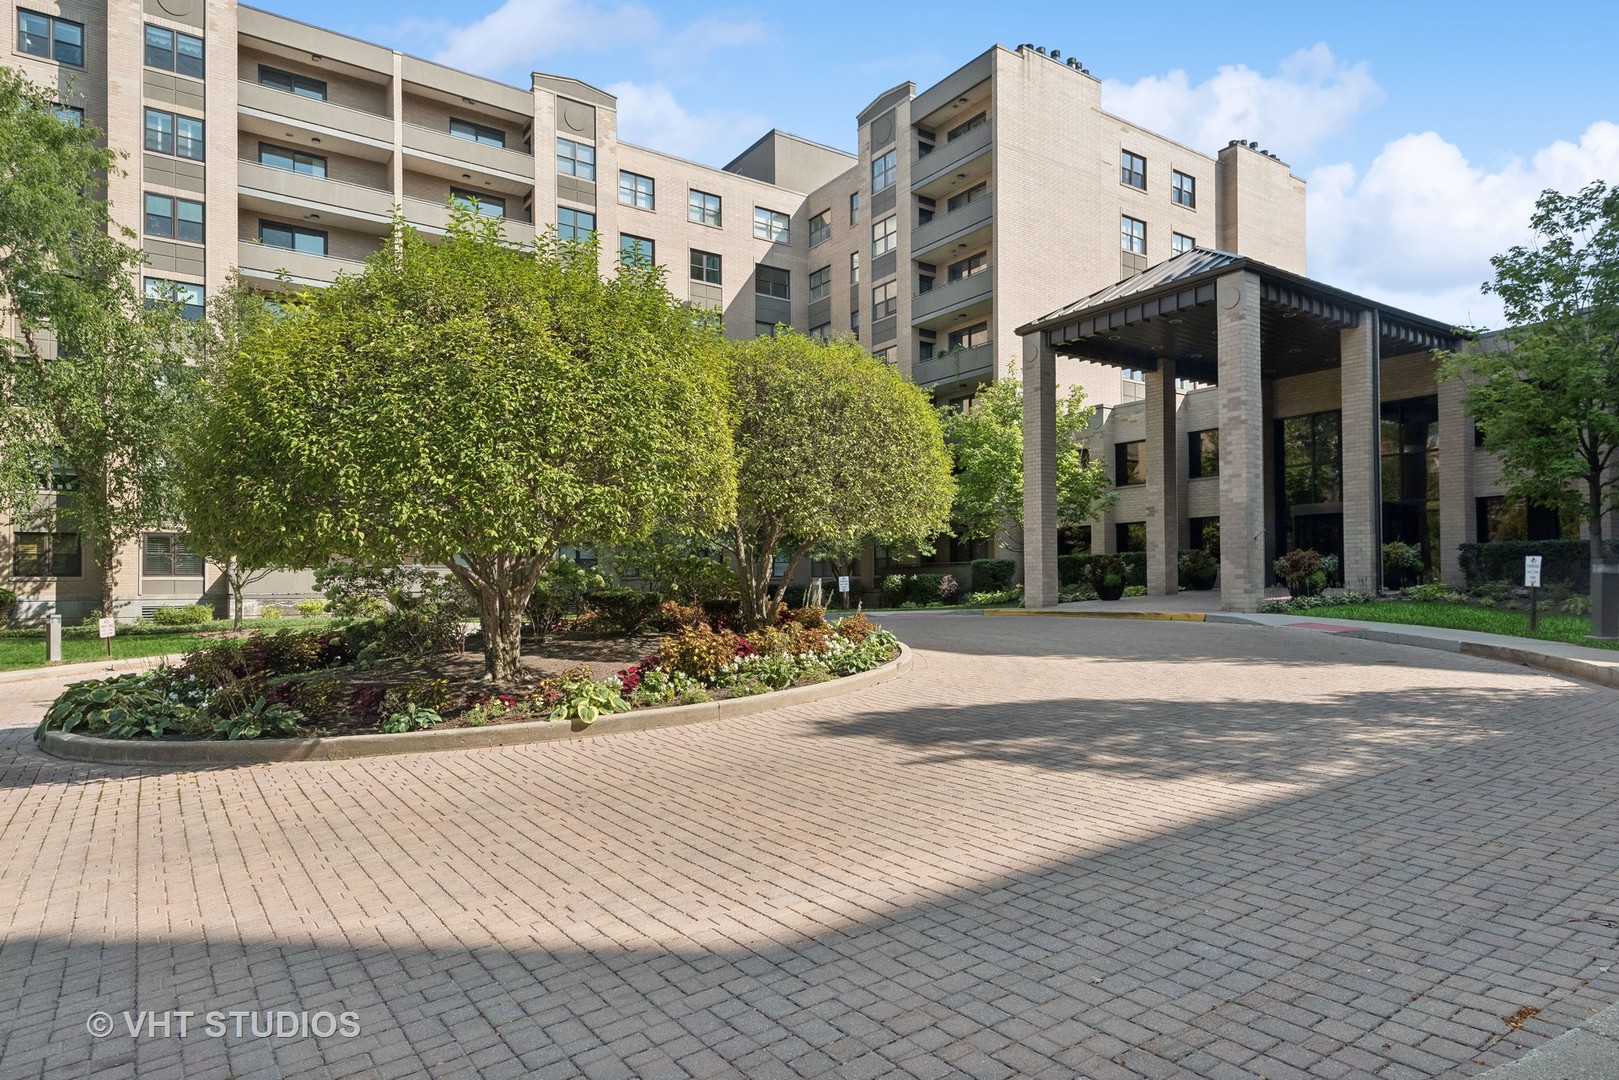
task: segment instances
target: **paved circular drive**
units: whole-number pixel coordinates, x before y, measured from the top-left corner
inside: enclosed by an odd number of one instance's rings
[[[60,680],[0,686],[0,1077],[121,1076],[996,1077],[1409,1077],[1473,1073],[1518,1056],[1619,998],[1619,693],[1476,659],[1302,632],[1217,625],[912,615],[887,620],[918,652],[915,671],[868,694],[756,717],[562,744],[180,773],[77,765],[38,755],[28,734]]]

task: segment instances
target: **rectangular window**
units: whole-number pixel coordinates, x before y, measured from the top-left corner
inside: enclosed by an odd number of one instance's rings
[[[170,155],[174,154],[174,114],[148,108],[145,112],[145,131],[144,148],[149,151]]]
[[[299,226],[261,220],[259,224],[259,242],[265,246],[325,257],[328,249],[328,236],[326,232]]]
[[[270,167],[317,177],[325,177],[327,173],[327,159],[323,156],[309,154],[298,150],[260,143],[259,148],[259,163]]]
[[[85,110],[80,107],[57,105],[52,110],[57,119],[74,127],[83,127],[85,118]]]
[[[850,312],[850,328],[853,335],[858,340],[860,333],[860,313],[858,309],[855,309]]]
[[[1189,519],[1190,540],[1193,548],[1200,548],[1216,558],[1220,556],[1220,520],[1218,516],[1209,517],[1193,517]]]
[[[756,206],[754,210],[754,237],[762,239],[777,243],[788,243],[790,236],[790,216],[776,211]]]
[[[722,223],[722,201],[720,196],[690,188],[689,193],[689,221],[719,228]]]
[[[831,235],[830,224],[831,211],[827,209],[811,218],[809,224],[809,243],[812,248],[829,239]]]
[[[947,338],[947,349],[952,350],[973,348],[988,343],[989,339],[987,322],[981,322],[959,330],[950,332]]]
[[[488,217],[502,218],[506,217],[506,204],[503,198],[489,194],[451,187],[450,192],[450,202]]]
[[[1121,553],[1146,552],[1146,529],[1145,522],[1131,522],[1129,523],[1116,523],[1115,529],[1116,550]]]
[[[462,119],[451,117],[449,121],[449,132],[452,136],[504,149],[506,145],[506,135],[502,130]]]
[[[872,225],[873,249],[873,259],[895,249],[897,242],[897,216],[890,216]]]
[[[809,298],[811,302],[828,298],[830,294],[831,267],[827,266],[812,272],[809,276]]]
[[[1121,150],[1120,165],[1121,184],[1142,190],[1146,190],[1146,163],[1144,157],[1126,150]]]
[[[84,67],[84,26],[80,23],[18,8],[18,29],[17,48],[19,52],[49,59],[75,67]]]
[[[583,240],[596,231],[596,217],[595,213],[559,206],[557,214],[558,224],[557,229],[559,238],[566,240]]]
[[[13,575],[19,577],[78,577],[82,575],[82,551],[78,534],[67,533],[19,532],[14,534],[13,549]]]
[[[328,85],[324,81],[260,64],[258,68],[258,80],[260,85],[314,100],[324,101],[328,99]]]
[[[895,282],[887,282],[872,289],[873,322],[897,314],[897,287]]]
[[[829,340],[831,336],[831,326],[830,322],[825,322],[811,328],[809,332],[809,336],[818,340],[825,341]]]
[[[895,358],[896,346],[889,346],[873,351],[873,357],[880,362],[892,366],[895,364]]]
[[[954,282],[983,272],[988,269],[987,252],[981,252],[952,264],[947,269],[947,282]]]
[[[1179,255],[1191,250],[1196,246],[1195,238],[1179,233],[1172,233],[1172,255]]]
[[[193,243],[204,243],[204,203],[192,200],[149,193],[145,195],[145,235]]]
[[[145,150],[200,161],[204,160],[204,125],[202,120],[154,109],[146,108],[145,113]]]
[[[857,286],[860,282],[860,253],[857,251],[851,253],[850,260],[850,270],[849,283]]]
[[[1139,485],[1146,483],[1144,452],[1144,440],[1115,444],[1115,484],[1120,487]]]
[[[776,333],[776,324],[763,321],[756,321],[755,328],[755,333],[756,337],[766,336],[767,337],[774,337]]]
[[[1124,251],[1146,255],[1146,222],[1127,216],[1121,216],[1121,246]]]
[[[987,113],[982,111],[947,131],[946,141],[952,141],[978,128],[987,124]]]
[[[148,24],[145,28],[144,41],[144,62],[146,66],[162,69],[197,78],[204,78],[204,44],[201,38],[169,29]]]
[[[204,573],[204,560],[188,548],[179,536],[171,534],[150,534],[145,537],[142,561],[142,576],[169,577],[202,577]]]
[[[761,265],[756,268],[755,287],[756,294],[781,299],[789,299],[790,289],[790,271],[780,268]]]
[[[1208,429],[1188,433],[1188,474],[1190,478],[1213,477],[1219,475],[1219,429]]]
[[[48,466],[41,467],[38,473],[41,491],[69,492],[79,490],[78,476],[74,467],[66,458],[64,454],[54,453]]]
[[[557,170],[559,174],[574,176],[580,179],[594,181],[595,177],[595,146],[559,137],[557,141]]]
[[[1172,172],[1172,185],[1171,194],[1172,200],[1175,204],[1195,209],[1196,203],[1196,181],[1194,177],[1176,170]]]
[[[872,173],[872,189],[874,194],[880,192],[893,185],[897,178],[897,150],[891,150],[873,159],[871,167]]]
[[[178,282],[166,279],[147,277],[144,280],[144,292],[149,302],[152,301],[173,299],[182,305],[182,317],[193,322],[199,320],[205,315],[205,290],[203,285]]]
[[[619,204],[650,211],[655,210],[655,182],[653,178],[622,170],[619,173]]]
[[[850,193],[849,200],[849,222],[851,226],[855,225],[858,220],[860,204],[860,197],[858,192]]]
[[[968,190],[950,197],[947,201],[947,212],[952,212],[988,196],[988,188],[987,181],[978,183]]]
[[[691,280],[717,285],[721,284],[722,276],[721,272],[722,264],[721,255],[691,248],[690,255],[690,274]]]
[[[1283,478],[1284,499],[1289,506],[1341,502],[1341,459],[1340,414],[1337,410],[1287,418],[1280,421],[1279,463]]]
[[[627,262],[642,262],[649,266],[655,263],[655,245],[653,239],[626,234],[621,234],[619,243],[621,260]]]

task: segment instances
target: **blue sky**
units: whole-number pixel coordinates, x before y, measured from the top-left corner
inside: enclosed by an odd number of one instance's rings
[[[1257,139],[1308,181],[1310,273],[1331,283],[1461,324],[1496,325],[1500,308],[1478,292],[1492,254],[1524,240],[1535,194],[1547,186],[1569,191],[1598,178],[1619,183],[1619,88],[1613,80],[1612,43],[1619,35],[1619,7],[1554,0],[1528,5],[1393,4],[941,4],[767,3],[734,7],[635,0],[467,0],[455,6],[416,0],[255,0],[260,7],[521,85],[533,69],[574,76],[619,94],[622,138],[719,166],[772,125],[848,150],[854,145],[854,115],[878,93],[909,78],[924,88],[991,45],[1032,41],[1080,58],[1104,84],[1104,107],[1211,153],[1231,138]]]

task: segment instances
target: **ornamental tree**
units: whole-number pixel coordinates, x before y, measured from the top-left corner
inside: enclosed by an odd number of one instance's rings
[[[363,272],[298,299],[227,358],[207,384],[208,404],[216,418],[206,434],[230,478],[222,497],[266,537],[259,558],[290,566],[319,565],[335,554],[369,563],[443,562],[479,609],[487,678],[507,683],[520,679],[520,618],[538,579],[563,543],[624,544],[642,538],[656,521],[683,520],[695,529],[715,527],[732,509],[735,485],[729,444],[722,346],[714,328],[670,297],[656,269],[632,262],[601,278],[595,245],[542,238],[532,253],[502,242],[496,221],[458,209],[443,240],[433,243],[398,221],[390,244],[369,260]]]
[[[955,461],[957,488],[954,515],[958,536],[964,539],[987,539],[1021,529],[1023,510],[1023,413],[1021,384],[1015,379],[1000,379],[978,392],[970,409],[943,411],[945,436]],[[1091,519],[1114,498],[1103,463],[1089,461],[1080,441],[1087,430],[1093,409],[1086,405],[1083,390],[1076,386],[1056,403],[1058,528],[1077,526]]]
[[[924,546],[947,526],[954,485],[939,422],[925,394],[851,340],[823,342],[783,329],[778,335],[731,343],[732,432],[737,460],[737,501],[730,529],[731,547],[744,587],[744,612],[751,625],[763,622],[781,599],[798,564],[810,550],[841,549],[870,537],[883,544]],[[788,568],[772,593],[773,565],[776,554],[786,553]]]

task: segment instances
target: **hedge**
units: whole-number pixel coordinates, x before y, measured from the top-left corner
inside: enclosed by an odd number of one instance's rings
[[[1070,588],[1089,584],[1089,567],[1093,554],[1074,554],[1057,557],[1059,587]],[[1146,586],[1146,554],[1142,552],[1115,553],[1125,566],[1125,586]]]
[[[972,561],[970,566],[972,587],[973,591],[988,592],[1003,591],[1011,586],[1016,570],[1015,561],[1007,559],[980,559]]]
[[[1503,541],[1458,545],[1459,560],[1469,589],[1490,582],[1507,582],[1514,585],[1522,585],[1525,555],[1542,555],[1542,586],[1561,584],[1575,592],[1584,593],[1589,590],[1590,564],[1589,541],[1582,539],[1531,541]],[[1619,541],[1611,540],[1603,544],[1609,559],[1619,560]]]

